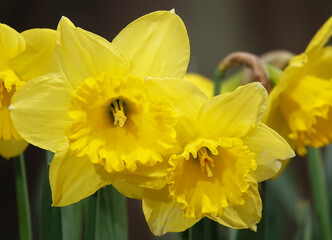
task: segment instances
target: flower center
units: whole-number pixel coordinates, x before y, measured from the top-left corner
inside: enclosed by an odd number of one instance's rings
[[[115,126],[118,125],[121,127],[123,127],[127,119],[126,115],[125,114],[124,108],[124,104],[123,100],[119,99],[115,99],[117,100],[112,101],[109,107],[109,111],[112,113],[114,120],[114,124]]]
[[[75,156],[80,157],[87,156],[92,163],[102,165],[108,173],[118,173],[125,170],[131,172],[136,171],[138,165],[145,165],[152,166],[159,162],[164,161],[160,153],[163,153],[174,146],[176,136],[176,132],[173,128],[176,122],[176,117],[171,104],[167,99],[161,98],[156,98],[146,90],[143,79],[135,77],[121,77],[113,76],[107,73],[101,73],[100,77],[92,78],[88,78],[79,86],[74,91],[68,111],[69,118],[73,119],[73,123],[67,128],[66,132],[71,150],[75,151]]]
[[[199,159],[202,172],[204,172],[204,168],[206,170],[208,178],[213,176],[212,170],[211,172],[211,167],[215,167],[214,162],[214,161],[208,154],[206,147],[203,147],[198,150],[198,157]]]

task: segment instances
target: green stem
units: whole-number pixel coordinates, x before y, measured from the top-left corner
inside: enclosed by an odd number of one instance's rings
[[[239,230],[230,228],[229,231],[229,240],[237,240],[237,238]]]
[[[18,211],[20,240],[32,240],[32,235],[31,220],[29,200],[27,187],[27,183],[25,170],[24,157],[23,152],[20,156],[13,158],[16,186],[16,191]]]
[[[221,70],[218,68],[215,73],[214,82],[214,96],[216,96],[220,94],[221,86],[221,81],[224,75],[225,71],[226,70]]]
[[[61,217],[60,207],[52,207],[52,196],[49,179],[49,165],[53,157],[53,153],[46,151],[46,163],[44,179],[42,185],[41,205],[40,212],[40,231],[39,240],[62,240]]]
[[[311,182],[311,187],[313,192],[314,200],[314,204],[318,221],[320,239],[330,240],[332,239],[330,219],[329,218],[329,208],[327,200],[327,195],[324,170],[323,167],[323,161],[320,149],[312,148],[308,148],[308,155],[307,157],[308,161],[308,165]]]

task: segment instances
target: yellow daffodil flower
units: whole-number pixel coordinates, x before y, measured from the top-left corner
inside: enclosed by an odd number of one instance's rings
[[[61,74],[51,74],[33,80],[21,88],[14,97],[11,107],[12,117],[23,137],[33,144],[56,153],[50,167],[50,179],[54,206],[63,206],[76,202],[92,194],[101,187],[123,178],[130,183],[151,188],[162,188],[165,184],[166,170],[157,166],[165,164],[161,154],[166,154],[175,142],[176,133],[173,127],[176,122],[176,116],[171,104],[166,98],[148,93],[146,82],[149,78],[184,78],[189,60],[189,41],[185,27],[181,19],[172,11],[157,11],[144,16],[129,24],[111,43],[95,34],[76,27],[65,16],[60,20],[57,32],[56,54],[61,70]],[[21,117],[25,117],[26,121],[20,122]]]
[[[264,119],[267,124],[288,140],[288,141],[297,151],[299,155],[306,155],[306,146],[315,147],[321,147],[329,144],[332,140],[332,75],[332,47],[327,44],[332,34],[332,18],[330,18],[316,34],[307,47],[305,52],[293,58],[281,76],[279,82],[271,92],[269,99],[269,106]]]
[[[281,166],[280,160],[287,159],[293,157],[294,153],[288,143],[273,130],[260,121],[267,106],[267,92],[260,83],[253,83],[237,88],[234,92],[222,94],[209,100],[198,88],[188,82],[171,79],[166,81],[147,81],[151,85],[158,85],[159,92],[154,94],[166,96],[172,103],[179,118],[176,126],[178,143],[183,151],[171,156],[168,181],[169,186],[161,190],[143,189],[142,193],[144,214],[152,232],[156,235],[161,235],[167,232],[176,232],[183,231],[190,227],[202,218],[207,217],[223,225],[234,228],[250,228],[254,231],[261,217],[262,204],[258,190],[258,183],[274,176],[279,170]],[[183,89],[174,94],[173,88]]]
[[[48,29],[33,29],[20,33],[5,24],[0,24],[0,155],[7,159],[19,155],[24,151],[28,144],[17,131],[12,121],[8,107],[10,106],[12,98],[16,91],[28,81],[33,78],[44,74],[51,71],[58,71],[56,64],[54,53],[55,37],[55,31]],[[24,121],[24,117],[17,121]]]

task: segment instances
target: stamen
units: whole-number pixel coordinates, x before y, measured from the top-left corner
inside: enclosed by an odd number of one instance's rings
[[[121,127],[123,127],[127,119],[127,118],[124,111],[124,105],[123,100],[119,99],[116,99],[111,103],[109,107],[109,111],[112,112],[114,119],[114,125],[118,125]]]
[[[209,156],[206,148],[204,147],[203,147],[198,150],[198,159],[199,157],[202,172],[204,172],[204,168],[206,170],[208,177],[212,177],[213,175],[212,171],[211,171],[210,167],[215,167],[214,162],[214,160]]]

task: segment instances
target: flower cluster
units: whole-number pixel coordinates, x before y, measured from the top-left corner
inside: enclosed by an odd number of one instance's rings
[[[331,113],[332,102],[331,67],[331,46],[326,45],[332,34],[332,17],[326,23],[313,39],[304,53],[293,58],[270,95],[260,83],[251,83],[239,87],[234,91],[212,97],[211,84],[198,78],[192,79],[186,75],[190,52],[188,36],[182,20],[172,11],[155,11],[132,22],[110,42],[101,37],[77,27],[68,19],[64,17],[60,20],[57,30],[39,29],[19,33],[5,25],[0,26],[0,154],[7,158],[17,155],[25,149],[27,142],[55,153],[50,168],[50,181],[54,206],[67,206],[91,195],[104,186],[112,184],[118,191],[128,197],[142,200],[142,206],[147,223],[155,235],[183,231],[206,217],[228,227],[256,229],[256,225],[261,219],[262,205],[257,184],[275,176],[282,166],[282,161],[293,157],[295,148],[300,155],[305,155],[307,146],[320,147],[332,142]]]

